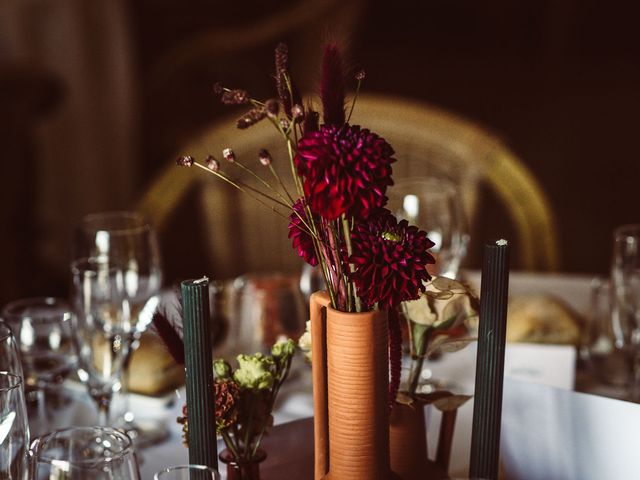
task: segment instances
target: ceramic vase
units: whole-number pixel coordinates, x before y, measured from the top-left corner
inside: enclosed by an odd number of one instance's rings
[[[386,312],[379,311],[359,313],[348,313],[337,311],[330,306],[330,300],[327,292],[316,292],[310,298],[314,403],[315,480],[387,480],[392,477],[389,460],[388,355],[388,324]]]

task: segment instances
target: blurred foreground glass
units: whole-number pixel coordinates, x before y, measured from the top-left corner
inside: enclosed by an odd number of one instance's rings
[[[135,421],[129,407],[127,386],[129,366],[132,352],[138,348],[141,335],[147,329],[159,300],[162,275],[158,243],[154,229],[142,216],[134,212],[120,211],[89,214],[84,217],[77,229],[74,245],[74,259],[91,257],[123,272],[124,284],[123,292],[129,309],[128,316],[130,327],[126,329],[127,336],[122,339],[127,345],[122,374],[121,390],[125,398],[124,427],[137,442],[153,443],[156,439],[165,437],[162,432],[156,432],[154,427],[150,426],[146,440],[142,437],[145,433]]]
[[[615,337],[613,332],[610,282],[599,278],[594,278],[591,283],[591,289],[590,308],[587,317],[587,325],[581,347],[581,356],[598,381],[610,385],[618,387],[626,387],[628,378],[624,358],[619,350],[615,349]]]
[[[72,300],[74,313],[72,317],[73,333],[73,340],[78,356],[78,376],[87,385],[89,393],[96,403],[99,411],[98,423],[106,426],[109,422],[109,410],[113,393],[121,387],[121,372],[128,353],[131,324],[130,318],[131,308],[124,292],[124,272],[93,258],[76,260],[72,265]]]
[[[436,263],[429,272],[450,278],[456,278],[461,262],[466,254],[467,244],[469,240],[466,222],[460,195],[455,185],[450,181],[442,178],[424,177],[425,178],[401,179],[386,191],[389,198],[388,208],[399,220],[403,219],[427,232],[428,238],[434,242],[435,246],[430,250],[436,259]]]
[[[626,361],[629,375],[629,385],[628,400],[640,403],[640,225],[625,225],[615,230],[614,237],[613,258],[611,271],[613,330],[615,338],[615,346],[623,355]]]
[[[25,480],[28,469],[27,455],[29,443],[29,432],[23,386],[21,377],[7,372],[0,372],[0,479],[7,480]]]
[[[30,423],[33,435],[49,431],[50,420],[49,411],[60,402],[60,385],[76,368],[76,357],[71,338],[71,316],[69,304],[65,300],[49,297],[38,297],[16,300],[6,305],[2,312],[3,319],[10,325],[18,344],[24,374],[26,395],[28,400]]]
[[[217,480],[220,478],[218,472],[215,470],[206,466],[198,465],[183,465],[179,466],[175,466],[169,467],[159,472],[154,475],[154,480]]]
[[[10,327],[3,322],[0,322],[0,371],[5,371],[24,378],[18,346],[14,336]]]
[[[3,320],[9,324],[17,341],[20,353],[26,386],[35,387],[42,389],[57,385],[66,379],[75,367],[76,359],[71,340],[71,316],[69,304],[65,300],[49,297],[38,297],[13,301],[6,305],[2,312]]]
[[[140,479],[139,469],[130,439],[127,435],[115,429],[104,427],[82,427],[55,431],[37,439],[32,443],[30,451],[30,478],[34,480],[82,480],[86,479],[99,480],[136,480]]]

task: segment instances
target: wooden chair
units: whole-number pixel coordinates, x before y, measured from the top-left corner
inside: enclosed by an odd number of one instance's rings
[[[558,249],[553,217],[549,203],[542,189],[523,163],[496,137],[473,123],[431,106],[407,100],[382,96],[365,95],[358,99],[352,122],[363,125],[385,137],[396,150],[395,178],[431,175],[448,177],[458,184],[467,218],[479,220],[478,201],[480,184],[486,183],[504,203],[516,228],[518,237],[520,268],[534,270],[552,270],[558,268]],[[147,215],[161,232],[187,192],[198,190],[199,208],[206,212],[198,221],[205,232],[207,245],[206,260],[211,263],[216,275],[227,277],[248,271],[271,270],[292,271],[301,265],[286,239],[286,221],[221,181],[194,169],[177,168],[172,159],[152,183],[137,205],[138,210]],[[223,148],[232,146],[239,159],[259,169],[257,153],[260,148],[268,148],[275,160],[274,165],[284,179],[290,179],[290,167],[283,142],[272,126],[266,121],[245,131],[237,130],[233,118],[211,126],[179,151],[175,156],[188,154],[200,159],[211,153],[219,157]],[[239,174],[232,166],[223,162],[223,168],[230,173]]]

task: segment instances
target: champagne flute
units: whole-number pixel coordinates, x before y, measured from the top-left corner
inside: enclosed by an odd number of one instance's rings
[[[25,480],[28,468],[27,455],[29,443],[29,432],[23,386],[21,377],[5,371],[0,371],[0,478],[10,480]]]
[[[87,385],[90,395],[96,403],[99,411],[98,424],[109,425],[109,410],[113,392],[120,389],[122,369],[128,354],[131,323],[130,319],[131,308],[124,292],[124,272],[94,258],[78,259],[72,263],[72,295],[74,315],[72,316],[73,339],[78,358],[78,376]]]
[[[428,238],[435,243],[431,250],[436,259],[435,270],[430,272],[442,276],[455,279],[457,275],[461,262],[466,254],[467,246],[469,239],[467,232],[466,220],[457,189],[453,183],[443,178],[425,177],[421,178],[400,179],[388,191],[389,202],[388,207],[399,219],[403,219],[427,232]]]
[[[614,233],[614,243],[611,273],[612,301],[612,317],[616,348],[620,351],[626,361],[629,377],[629,383],[628,400],[635,402],[640,402],[640,224],[635,225],[625,225],[616,229]]]
[[[52,479],[79,480],[89,479],[96,480],[139,480],[140,476],[137,461],[132,446],[131,441],[127,435],[115,429],[104,427],[82,427],[55,431],[38,438],[32,443],[30,451],[30,477],[34,480],[48,480]]]
[[[154,476],[154,480],[219,480],[219,475],[217,471],[209,467],[201,465],[182,465],[169,467],[158,472]]]
[[[25,385],[28,398],[36,398],[34,403],[37,410],[37,415],[30,414],[32,433],[34,428],[43,433],[49,429],[47,406],[59,404],[58,388],[75,368],[76,360],[71,340],[70,308],[66,301],[50,297],[38,297],[13,301],[6,305],[2,312],[3,319],[10,325],[15,334],[20,351],[23,366]]]
[[[154,425],[143,430],[135,421],[133,413],[129,411],[128,394],[128,371],[132,352],[139,346],[140,337],[151,322],[154,310],[158,304],[162,277],[158,244],[154,230],[138,213],[122,211],[89,214],[83,218],[76,232],[74,247],[74,258],[93,257],[122,270],[124,274],[124,293],[130,308],[131,328],[128,329],[128,336],[124,340],[128,345],[122,373],[123,379],[121,387],[125,402],[124,427],[136,443],[150,444],[165,437],[165,431]]]

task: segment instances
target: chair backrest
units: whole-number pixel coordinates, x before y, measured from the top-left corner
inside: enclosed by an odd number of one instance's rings
[[[476,218],[480,182],[486,182],[503,201],[516,227],[520,248],[521,269],[553,270],[558,267],[557,246],[553,217],[544,192],[522,162],[495,137],[476,125],[439,109],[421,103],[390,97],[363,95],[359,99],[351,122],[363,125],[385,137],[396,151],[395,178],[431,175],[447,177],[458,184],[466,216],[471,219]],[[293,270],[301,265],[286,240],[286,221],[219,180],[189,169],[177,169],[173,161],[159,174],[137,206],[161,230],[183,196],[192,188],[201,188],[200,203],[206,214],[201,220],[208,234],[208,258],[218,276],[232,276],[250,270]],[[294,191],[284,143],[269,122],[264,122],[245,131],[237,130],[233,120],[229,119],[206,130],[177,153],[202,159],[211,152],[219,156],[223,148],[232,147],[239,159],[253,166],[266,177],[269,172],[260,168],[256,154],[260,148],[268,148],[275,160],[274,166],[290,189]],[[233,170],[233,165],[223,164],[223,168],[231,174],[241,174],[240,170]]]

